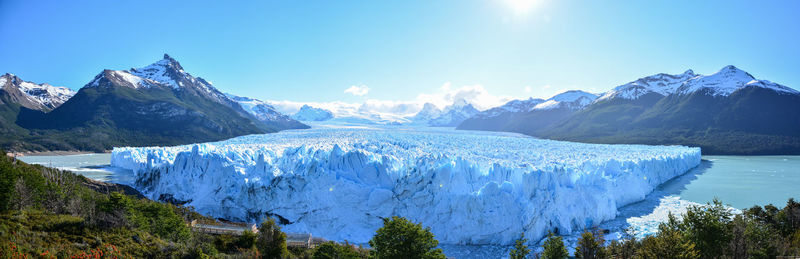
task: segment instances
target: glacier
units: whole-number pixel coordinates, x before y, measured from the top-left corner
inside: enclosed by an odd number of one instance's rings
[[[237,221],[257,221],[267,216],[278,218],[286,232],[304,232],[333,240],[366,243],[382,224],[382,218],[395,215],[405,217],[429,227],[441,244],[510,244],[523,233],[531,240],[539,240],[551,231],[564,235],[591,227],[615,218],[620,207],[642,200],[660,184],[685,173],[700,163],[700,148],[678,146],[610,145],[576,143],[537,139],[517,134],[467,131],[436,128],[390,127],[351,127],[347,128],[314,128],[307,130],[290,130],[272,134],[243,136],[219,142],[167,147],[131,147],[113,148],[111,165],[133,171],[136,188],[152,199],[167,197],[182,201],[205,215]]]

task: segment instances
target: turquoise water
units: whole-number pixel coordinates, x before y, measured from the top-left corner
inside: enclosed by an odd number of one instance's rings
[[[94,180],[128,184],[132,182],[133,178],[130,171],[110,166],[110,162],[111,154],[107,153],[99,153],[97,154],[59,155],[49,156],[39,156],[35,155],[18,157],[21,161],[31,164],[37,164],[57,168],[64,170],[68,170]]]
[[[757,205],[773,204],[779,207],[784,206],[788,198],[800,199],[800,156],[704,156],[701,165],[678,181],[665,183],[661,188],[669,190],[679,196],[684,200],[702,203],[710,202],[716,196],[724,203],[740,209],[748,208]]]

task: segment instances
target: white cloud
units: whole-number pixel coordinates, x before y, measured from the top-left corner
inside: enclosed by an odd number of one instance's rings
[[[526,86],[525,85],[524,90],[526,93],[531,93],[532,91],[532,90],[531,86]]]
[[[367,94],[370,90],[370,88],[365,85],[355,86],[357,85],[352,85],[343,92],[345,93],[349,93],[356,96],[363,96]]]
[[[416,99],[420,104],[431,103],[441,108],[448,106],[460,99],[463,99],[472,104],[479,110],[484,110],[501,105],[515,98],[508,96],[491,95],[482,85],[468,85],[453,89],[450,82],[447,82],[441,87],[437,93],[419,94]]]

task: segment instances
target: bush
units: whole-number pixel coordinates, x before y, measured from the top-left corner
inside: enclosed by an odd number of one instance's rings
[[[322,244],[315,249],[312,258],[317,259],[350,259],[367,258],[349,244],[341,245],[331,241]]]
[[[258,236],[257,234],[252,232],[253,231],[244,231],[241,236],[237,239],[236,246],[240,248],[249,249],[254,247]]]
[[[384,258],[445,258],[441,249],[435,248],[438,246],[438,242],[434,237],[429,228],[423,228],[421,224],[415,224],[402,217],[393,216],[391,219],[384,219],[384,225],[376,231],[376,235],[369,241],[370,246],[374,249],[373,254],[375,258],[383,259]]]

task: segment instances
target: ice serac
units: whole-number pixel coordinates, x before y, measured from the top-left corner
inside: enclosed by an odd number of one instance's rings
[[[238,221],[256,221],[266,216],[274,217],[284,224],[284,231],[309,232],[316,236],[359,243],[368,241],[382,224],[381,218],[397,215],[405,217],[429,227],[442,244],[510,244],[523,233],[533,240],[541,239],[550,230],[564,234],[585,229],[616,217],[619,207],[641,200],[658,185],[700,164],[700,149],[678,146],[611,145],[587,144],[536,139],[515,134],[427,129],[388,128],[384,129],[341,129],[321,128],[264,135],[250,135],[219,142],[170,147],[114,148],[112,155],[112,165],[133,170],[137,188],[151,198],[169,197],[187,202],[201,213]]]

